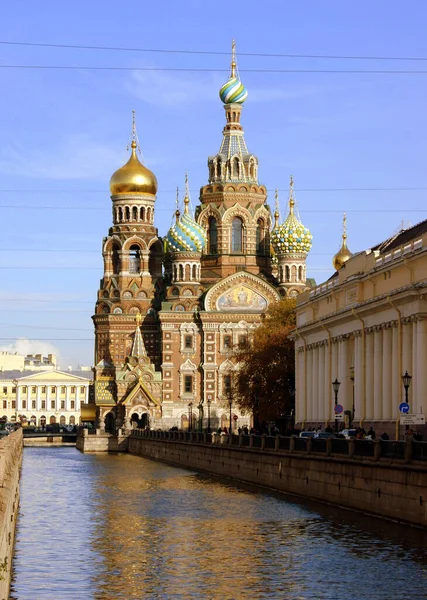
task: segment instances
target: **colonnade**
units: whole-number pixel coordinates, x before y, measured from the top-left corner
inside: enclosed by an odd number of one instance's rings
[[[296,422],[323,423],[334,420],[334,396],[332,382],[337,378],[340,383],[338,402],[347,410],[354,411],[354,421],[392,421],[399,417],[399,405],[405,398],[402,376],[406,371],[412,376],[408,399],[411,413],[417,414],[427,412],[427,321],[420,316],[415,316],[358,330],[339,336],[330,336],[311,344],[306,344],[302,338],[297,339],[296,350]]]

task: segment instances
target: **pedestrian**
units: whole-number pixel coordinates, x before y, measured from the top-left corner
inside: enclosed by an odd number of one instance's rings
[[[367,435],[371,437],[370,438],[371,440],[375,440],[376,436],[376,434],[372,426],[372,424],[369,430],[368,429]]]
[[[383,432],[381,436],[381,440],[388,441],[390,439],[388,434],[387,432]]]

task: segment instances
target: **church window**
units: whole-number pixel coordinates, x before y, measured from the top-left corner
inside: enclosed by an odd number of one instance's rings
[[[297,274],[297,270],[295,265],[294,264],[291,268],[291,280],[292,282],[296,282]]]
[[[230,335],[224,335],[223,341],[223,345],[224,349],[231,349],[232,347],[232,336]]]
[[[300,282],[303,281],[303,267],[301,266],[299,266],[298,273],[298,279]]]
[[[193,389],[193,376],[191,375],[185,375],[184,378],[184,393],[192,393]]]
[[[119,222],[121,222],[123,221],[123,212],[122,207],[119,207],[118,210],[119,220],[118,218]]]
[[[192,349],[193,345],[193,336],[191,335],[187,335],[185,336],[184,345],[185,349]]]
[[[149,206],[147,209],[146,215],[147,213],[147,222],[151,222],[151,209]]]
[[[256,249],[258,254],[264,254],[265,250],[265,227],[264,220],[260,218],[257,222],[256,239]]]
[[[243,253],[243,223],[241,218],[235,217],[232,222],[232,253]]]
[[[218,254],[218,241],[217,226],[217,222],[214,217],[210,217],[209,220],[208,226],[209,248],[209,254]]]
[[[223,386],[224,394],[227,395],[231,395],[232,387],[231,375],[227,374],[228,375],[224,375],[223,380]]]
[[[197,279],[197,267],[198,266],[194,265],[192,267],[192,279],[195,280]]]
[[[145,209],[146,208],[142,207],[140,209],[140,220],[143,221],[145,220]]]
[[[179,264],[179,279],[181,282],[184,278],[184,268],[182,264]]]
[[[141,264],[140,253],[140,249],[137,245],[133,245],[130,247],[129,256],[129,272],[132,273],[139,273],[140,271]]]
[[[132,209],[132,217],[135,222],[138,218],[138,210],[136,206],[133,206]]]
[[[130,208],[131,207],[127,206],[125,208],[125,215],[126,221],[129,221],[130,219]]]
[[[233,160],[233,177],[236,179],[238,179],[240,174],[239,164],[239,160],[236,156]]]
[[[285,268],[285,281],[288,282],[290,281],[290,268],[291,267],[287,266]]]
[[[115,244],[112,249],[112,263],[113,273],[118,274],[120,270],[119,266],[120,264],[119,254],[119,250],[117,246]]]
[[[247,347],[248,341],[248,339],[246,335],[239,335],[238,339],[238,343],[240,348],[244,348]]]

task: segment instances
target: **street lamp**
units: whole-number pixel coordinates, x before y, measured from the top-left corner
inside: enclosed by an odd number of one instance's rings
[[[336,407],[338,403],[338,396],[339,388],[341,384],[336,378],[332,383],[333,388],[335,396],[334,405]],[[338,421],[336,417],[336,413],[334,413],[335,417],[335,434],[339,433],[338,432]]]
[[[188,407],[188,421],[189,419],[188,426],[188,430],[189,432],[192,431],[192,409],[193,403],[191,402],[189,402]]]
[[[211,433],[210,420],[210,411],[211,401],[209,398],[207,401],[208,416],[207,429],[208,434],[209,433]]]
[[[202,432],[203,426],[203,419],[204,415],[203,406],[202,400],[201,400],[198,406],[199,414],[199,424],[198,428],[199,432]]]
[[[413,377],[408,374],[407,369],[402,377],[403,383],[405,390],[405,402],[408,403],[408,393],[412,378]]]
[[[232,432],[232,396],[231,391],[230,389],[228,394],[229,412],[229,433],[231,436]]]

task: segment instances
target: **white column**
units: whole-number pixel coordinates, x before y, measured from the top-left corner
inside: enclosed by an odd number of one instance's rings
[[[366,334],[365,365],[366,363],[366,409],[365,420],[370,420],[373,418],[374,410],[374,403],[373,399],[374,389],[374,375],[373,371],[374,365],[374,336],[372,332]]]
[[[347,339],[344,338],[339,341],[339,354],[338,358],[339,362],[338,367],[338,379],[341,383],[338,396],[338,403],[342,405],[346,411],[351,408],[352,402],[352,398],[350,397],[349,386],[350,379],[349,378],[348,354],[349,355],[348,349],[349,344]]]
[[[307,369],[306,373],[307,381],[307,414],[305,415],[307,423],[313,420],[312,412],[313,398],[313,381],[312,376],[313,354],[313,349],[311,348],[307,350]]]
[[[363,378],[362,367],[361,355],[362,343],[362,337],[359,335],[355,335],[354,342],[354,402],[355,410],[354,419],[359,420],[361,415],[362,398],[361,394],[362,390],[362,382]]]
[[[328,388],[328,420],[335,422],[334,421],[334,394],[332,386],[332,382],[338,377],[338,357],[339,341],[334,341],[332,344],[332,359],[331,378],[330,376],[331,381],[327,382]]]
[[[70,411],[70,385],[66,385],[66,389],[65,404],[65,409],[67,412]]]
[[[38,385],[36,387],[36,411],[42,410],[41,409],[41,387],[42,386]]]
[[[403,391],[403,399],[405,398],[403,385],[401,377],[407,371],[409,375],[413,376],[412,357],[412,323],[410,322],[402,325],[402,373],[400,373],[400,380],[401,388]],[[408,391],[408,401],[410,405],[410,412],[414,411],[411,405],[412,395],[412,384]]]
[[[304,383],[306,375],[305,371],[304,356],[304,352],[297,348],[296,355],[296,360],[295,389],[295,422],[300,422],[305,421],[306,417],[305,410],[305,387]]]
[[[401,350],[399,339],[399,329],[396,325],[392,330],[392,354],[391,361],[392,371],[391,375],[392,389],[392,405],[391,410],[392,418],[394,419],[398,418],[399,412],[398,407],[402,400],[402,389],[403,391],[400,369],[400,362],[399,357]]]
[[[76,392],[75,403],[75,407],[76,411],[80,411],[80,388],[77,384],[76,386]]]
[[[21,388],[18,383],[16,387],[16,409],[18,412],[22,412],[21,390]]]
[[[318,413],[319,391],[319,370],[318,366],[319,360],[319,348],[317,345],[313,350],[313,361],[312,370],[313,386],[312,393],[313,391],[312,412],[312,421],[313,419],[316,423],[318,419]]]
[[[329,367],[330,361],[330,341],[324,346],[324,360],[323,381],[324,383],[322,392],[323,396],[322,411],[322,421],[329,421],[329,404],[331,383],[330,381],[330,371]]]
[[[411,342],[412,356],[412,373],[409,374],[413,376],[412,383],[412,393],[410,392],[411,403],[410,406],[410,413],[417,413],[416,407],[417,405],[417,368],[418,364],[417,353],[418,348],[417,347],[418,329],[416,320],[412,324],[412,338]]]
[[[318,396],[317,413],[317,417],[320,422],[325,420],[324,408],[325,376],[325,352],[326,348],[324,344],[318,347]]]
[[[392,329],[389,327],[383,330],[383,343],[382,366],[382,418],[389,421],[392,417],[392,366],[393,346]]]
[[[427,320],[421,319],[416,323],[417,329],[417,357],[416,382],[416,391],[414,395],[414,403],[417,412],[426,414],[427,410]]]
[[[51,412],[51,408],[50,404],[51,402],[51,398],[50,393],[51,395],[51,389],[49,385],[47,385],[46,388],[46,424],[49,424],[50,420],[49,421],[50,417],[49,413]]]
[[[374,407],[373,416],[375,420],[382,420],[382,392],[383,368],[382,351],[383,353],[382,333],[382,329],[376,329],[373,334],[374,340],[374,363],[373,370],[374,390],[373,395]]]

